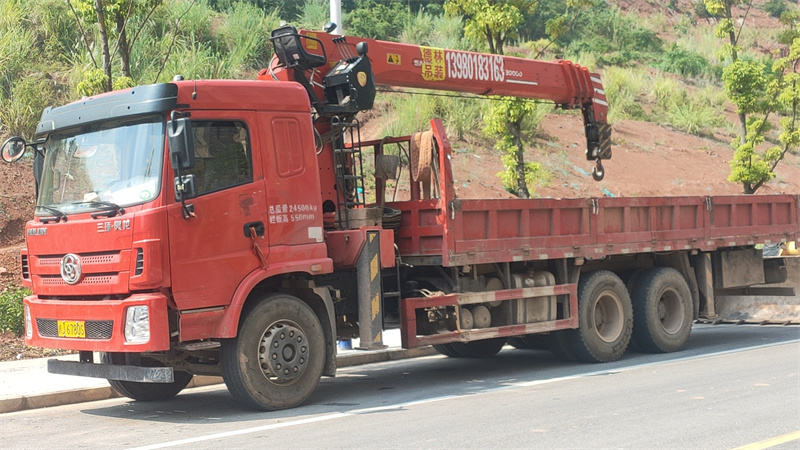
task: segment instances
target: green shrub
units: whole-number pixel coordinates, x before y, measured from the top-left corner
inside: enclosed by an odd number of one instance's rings
[[[43,109],[51,103],[52,99],[57,97],[53,81],[46,78],[41,74],[31,74],[18,80],[12,87],[10,98],[6,98],[0,91],[0,131],[9,135],[16,136],[32,137]]]
[[[677,98],[680,98],[684,91],[685,87],[679,82],[672,78],[661,75],[655,77],[652,82],[648,96],[650,101],[655,103],[665,109]]]
[[[12,285],[4,291],[0,293],[0,332],[12,332],[20,337],[24,332],[23,298],[32,293],[27,289]]]
[[[475,129],[475,124],[479,122],[483,116],[487,101],[476,98],[463,98],[441,97],[438,99],[437,116],[442,118],[448,134],[453,138],[463,140],[465,136]]]
[[[391,94],[388,98],[389,103],[388,110],[384,111],[384,117],[388,117],[391,119],[385,122],[383,130],[383,134],[387,136],[397,136],[408,135],[413,133],[430,129],[430,120],[436,116],[437,107],[436,98],[431,96],[423,95]]]
[[[666,71],[687,77],[697,77],[702,75],[718,77],[714,70],[705,57],[691,50],[672,44],[666,52],[662,55],[656,66]]]
[[[713,128],[723,125],[724,119],[720,111],[705,103],[693,97],[686,95],[684,97],[676,100],[667,111],[666,118],[670,125],[686,133],[696,135],[711,135]]]
[[[469,48],[463,37],[463,29],[460,17],[448,17],[443,14],[433,18],[432,23],[433,30],[429,39],[429,44],[434,47],[452,49],[459,49],[464,50]]]
[[[16,80],[22,76],[30,62],[31,54],[35,47],[35,33],[27,27],[23,26],[25,17],[29,12],[25,7],[12,0],[0,0],[0,93],[7,97],[11,95],[12,87]]]
[[[608,122],[613,123],[619,119],[647,120],[647,115],[640,102],[641,97],[648,94],[648,77],[644,69],[629,69],[618,67],[607,67],[602,74],[604,88],[609,104]]]
[[[785,0],[768,0],[764,6],[764,11],[772,17],[776,18],[780,18],[783,12],[787,11],[789,8]]]
[[[596,53],[598,63],[602,65],[631,65],[637,62],[652,60],[663,52],[662,42],[656,33],[640,25],[641,20],[638,16],[626,14],[616,7],[601,2],[598,7],[594,8],[590,13],[581,15],[569,31],[560,38],[566,43],[561,45],[571,54],[588,53]]]
[[[298,14],[298,25],[313,30],[320,30],[329,20],[329,0],[309,0],[304,3],[300,16]],[[336,24],[340,26],[342,24]]]
[[[373,0],[357,0],[353,9],[343,14],[344,28],[346,34],[360,37],[394,41],[398,40],[409,12],[401,2],[377,2]]]
[[[276,28],[281,23],[276,9],[266,15],[263,11],[252,5],[241,2],[235,4],[232,9],[228,11],[224,24],[219,30],[226,47],[225,52],[219,56],[226,60],[226,66],[233,68],[230,74],[231,78],[238,78],[243,76],[242,70],[258,70],[268,65],[272,52],[272,48],[269,38],[272,29]]]
[[[431,38],[434,30],[433,25],[433,17],[420,8],[416,15],[407,14],[405,18],[402,31],[400,34],[400,42],[418,45],[431,45]]]

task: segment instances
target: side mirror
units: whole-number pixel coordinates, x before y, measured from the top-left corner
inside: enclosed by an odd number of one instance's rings
[[[27,144],[23,138],[19,137],[11,137],[5,141],[0,149],[0,155],[5,162],[10,163],[16,162],[24,156]]]
[[[186,169],[191,169],[194,165],[194,159],[193,138],[190,119],[185,117],[170,120],[167,123],[168,139],[170,150],[170,157],[173,170]]]
[[[174,178],[174,183],[175,197],[176,201],[184,201],[196,197],[195,179],[194,175],[190,174]]]

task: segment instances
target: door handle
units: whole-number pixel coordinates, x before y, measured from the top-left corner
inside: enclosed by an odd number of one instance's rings
[[[256,236],[264,236],[265,232],[265,226],[263,222],[259,221],[255,222],[251,222],[244,224],[243,229],[244,235],[247,239],[252,237],[251,232],[251,228],[254,229]]]

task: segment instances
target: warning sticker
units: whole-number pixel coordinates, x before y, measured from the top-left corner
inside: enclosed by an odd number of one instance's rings
[[[421,68],[422,78],[427,81],[441,81],[445,80],[445,53],[443,49],[427,47],[420,47],[422,61]]]
[[[318,49],[318,42],[312,39],[304,39],[305,44],[307,49],[314,50]],[[306,34],[306,35],[312,38],[316,38],[317,34],[312,32],[310,32]]]
[[[387,53],[387,57],[386,60],[388,64],[397,65],[401,65],[401,56],[398,54]]]

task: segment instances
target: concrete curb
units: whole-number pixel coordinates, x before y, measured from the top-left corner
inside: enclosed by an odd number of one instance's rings
[[[82,388],[57,392],[0,399],[0,414],[19,411],[103,400],[120,397],[120,395],[109,386],[104,387]],[[392,349],[373,351],[348,353],[337,357],[337,367],[341,368],[381,362],[401,360],[438,354],[432,347],[423,347],[408,350],[404,349]],[[219,384],[223,382],[221,377],[199,375],[194,377],[186,389]]]

